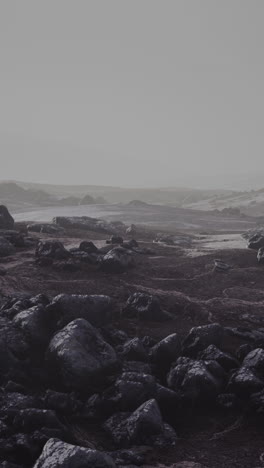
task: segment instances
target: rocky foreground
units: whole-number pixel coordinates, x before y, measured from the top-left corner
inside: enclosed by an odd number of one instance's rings
[[[260,231],[249,243],[250,249],[212,252],[193,258],[188,255],[197,239],[190,235],[159,235],[132,227],[128,229],[121,223],[116,225],[86,220],[84,229],[76,220],[61,220],[49,225],[16,226],[6,209],[0,207],[0,259],[1,263],[0,356],[0,468],[33,467],[95,468],[112,467],[173,467],[177,468],[264,467],[263,421],[264,415],[264,330],[263,326],[264,292],[263,288],[264,270],[254,251],[264,246]]]

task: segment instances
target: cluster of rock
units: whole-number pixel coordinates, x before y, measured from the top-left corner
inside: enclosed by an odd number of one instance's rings
[[[64,269],[72,270],[77,269],[81,263],[86,263],[94,265],[106,272],[113,273],[121,273],[134,266],[137,254],[149,254],[153,252],[145,248],[140,248],[138,244],[134,239],[124,242],[122,237],[118,236],[112,236],[105,247],[97,248],[93,242],[89,241],[82,241],[78,247],[67,250],[64,246],[62,242],[55,240],[40,240],[36,249],[36,257],[37,263],[43,266],[52,265],[59,266]]]
[[[9,468],[33,466],[37,468],[64,467],[128,468],[144,465],[144,451],[139,451],[137,447],[171,447],[178,443],[175,426],[190,406],[195,410],[202,407],[214,406],[227,411],[250,410],[260,417],[264,412],[264,330],[253,331],[227,328],[214,324],[192,328],[184,340],[175,332],[158,342],[150,337],[130,337],[124,332],[113,327],[111,323],[116,313],[116,305],[110,297],[102,295],[70,295],[62,294],[50,300],[46,295],[11,297],[3,303],[0,312],[0,382],[1,386],[0,431],[0,466]],[[135,292],[127,301],[121,312],[123,316],[141,321],[160,321],[172,318],[162,308],[158,299],[152,296]],[[99,451],[90,440],[85,428],[95,426],[104,434],[107,451]],[[229,350],[230,342],[237,342],[237,349]],[[105,446],[101,440],[99,446]]]

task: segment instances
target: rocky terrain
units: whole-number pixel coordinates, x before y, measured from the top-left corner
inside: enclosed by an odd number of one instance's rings
[[[146,226],[89,218],[58,217],[51,223],[16,223],[5,207],[0,207],[0,386],[0,468],[102,467],[239,468],[261,468],[264,464],[263,427],[264,409],[264,331],[263,322],[264,296],[263,281],[264,233],[252,218],[229,217],[221,226],[211,220],[210,234],[191,228],[180,231],[173,228],[160,230]]]

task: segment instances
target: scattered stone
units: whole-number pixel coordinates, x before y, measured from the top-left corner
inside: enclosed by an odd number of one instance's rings
[[[69,258],[70,254],[65,248],[61,242],[57,241],[53,240],[55,241],[40,241],[37,246],[36,253],[36,257],[41,258],[50,258],[56,260],[61,260]]]
[[[155,296],[137,292],[139,293],[135,293],[129,297],[125,306],[122,313],[126,317],[149,321],[162,321],[167,320],[171,317],[164,311],[162,309],[158,298]]]
[[[125,271],[130,268],[134,267],[135,265],[134,257],[130,251],[124,248],[120,247],[116,247],[111,250],[103,256],[101,263],[101,269],[106,272],[111,273],[121,273]]]

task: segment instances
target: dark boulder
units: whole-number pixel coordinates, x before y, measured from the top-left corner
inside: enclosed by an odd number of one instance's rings
[[[120,411],[133,411],[146,401],[152,398],[156,398],[157,388],[155,378],[151,375],[146,374],[142,373],[130,372],[124,372],[117,380],[112,391],[111,399],[116,408]],[[108,392],[106,390],[106,397]]]
[[[79,400],[78,401],[74,395],[75,394],[57,392],[52,390],[47,390],[44,399],[44,405],[46,409],[50,409],[55,411],[61,414],[73,414],[80,410],[82,406],[82,404]]]
[[[130,415],[127,413],[118,413],[108,419],[104,425],[105,428],[110,434],[116,444],[121,447],[128,447],[135,444],[156,445],[170,445],[175,443],[176,435],[172,428],[171,428],[163,422],[159,407],[155,399],[151,399],[142,404],[141,406]]]
[[[134,258],[132,252],[126,249],[119,246],[112,249],[107,253],[103,257],[101,261],[101,269],[106,272],[111,273],[121,273],[135,266]]]
[[[264,236],[263,236],[260,234],[255,234],[255,235],[249,238],[248,242],[247,247],[254,250],[258,250],[263,247],[264,247]]]
[[[198,401],[209,401],[215,398],[223,389],[226,377],[223,368],[215,361],[211,361],[193,360],[189,358],[181,358],[176,361],[176,366],[172,368],[167,378],[168,386],[172,389],[182,398],[193,402]]]
[[[199,359],[201,359],[206,361],[210,360],[214,360],[218,362],[226,371],[230,371],[232,369],[239,367],[239,362],[232,356],[228,353],[223,352],[214,345],[211,345],[208,347],[203,351],[199,354]]]
[[[123,316],[131,318],[137,318],[141,320],[150,321],[163,321],[169,318],[168,314],[162,310],[159,299],[155,296],[138,292],[133,294],[129,297],[125,306],[123,310]]]
[[[41,349],[47,345],[54,329],[53,317],[45,307],[41,305],[37,305],[25,310],[20,312],[13,318],[13,323],[22,330],[26,340],[33,346]]]
[[[192,357],[196,357],[200,351],[202,351],[210,345],[214,345],[220,347],[222,343],[224,336],[224,329],[219,324],[215,323],[213,324],[195,327],[192,328],[187,336],[183,342],[182,349],[183,356],[184,355]]]
[[[251,394],[259,391],[263,389],[264,385],[264,349],[258,348],[250,352],[244,359],[241,367],[235,372],[231,375],[228,386],[230,390],[239,395],[243,396],[247,396]]]
[[[39,409],[31,408],[27,408],[19,411],[16,415],[14,419],[14,426],[16,430],[25,433],[33,432],[38,429],[43,427],[48,428],[56,428],[63,432],[66,431],[64,427],[57,417],[55,412],[53,410]]]
[[[13,229],[14,227],[14,220],[10,213],[9,212],[6,206],[2,205],[0,205],[0,229]]]
[[[177,359],[179,355],[181,348],[181,341],[178,335],[175,333],[168,336],[162,340],[152,347],[150,354],[151,354],[151,359],[158,368],[165,372],[170,368],[171,363]]]
[[[52,374],[57,383],[63,385],[65,388],[87,392],[92,389],[104,383],[108,375],[115,373],[118,365],[118,361],[115,351],[109,344],[104,341],[102,337],[96,329],[84,319],[78,319],[71,322],[54,336],[50,343],[47,353],[47,363]]]
[[[60,328],[66,325],[73,320],[80,318],[84,319],[91,323],[94,326],[99,327],[108,323],[112,318],[114,307],[113,301],[109,296],[101,295],[75,295],[61,294],[56,296],[48,307],[51,312],[56,314],[58,318],[58,325]]]
[[[133,338],[125,343],[124,345],[119,347],[118,351],[122,357],[128,360],[137,361],[145,361],[149,358],[148,357],[146,350],[140,338]]]
[[[258,263],[263,264],[264,262],[264,249],[263,247],[259,249],[257,255],[257,257]]]
[[[89,241],[83,241],[80,243],[79,250],[80,250],[90,254],[95,253],[95,254],[98,253],[98,248],[95,246],[93,242]]]
[[[111,240],[107,240],[106,243],[111,244],[119,244],[117,245],[123,244],[123,238],[120,236],[114,235],[109,239]]]
[[[112,458],[108,455],[98,451],[72,445],[69,444],[56,439],[50,439],[44,447],[42,453],[33,468],[110,468],[115,468],[116,466]]]
[[[15,253],[15,248],[13,244],[4,237],[1,237],[1,233],[0,235],[0,257],[4,257],[12,255]]]
[[[70,254],[65,248],[61,242],[57,241],[53,240],[55,241],[40,241],[37,246],[36,252],[36,256],[39,258],[50,258],[56,260],[61,260],[69,258]]]

